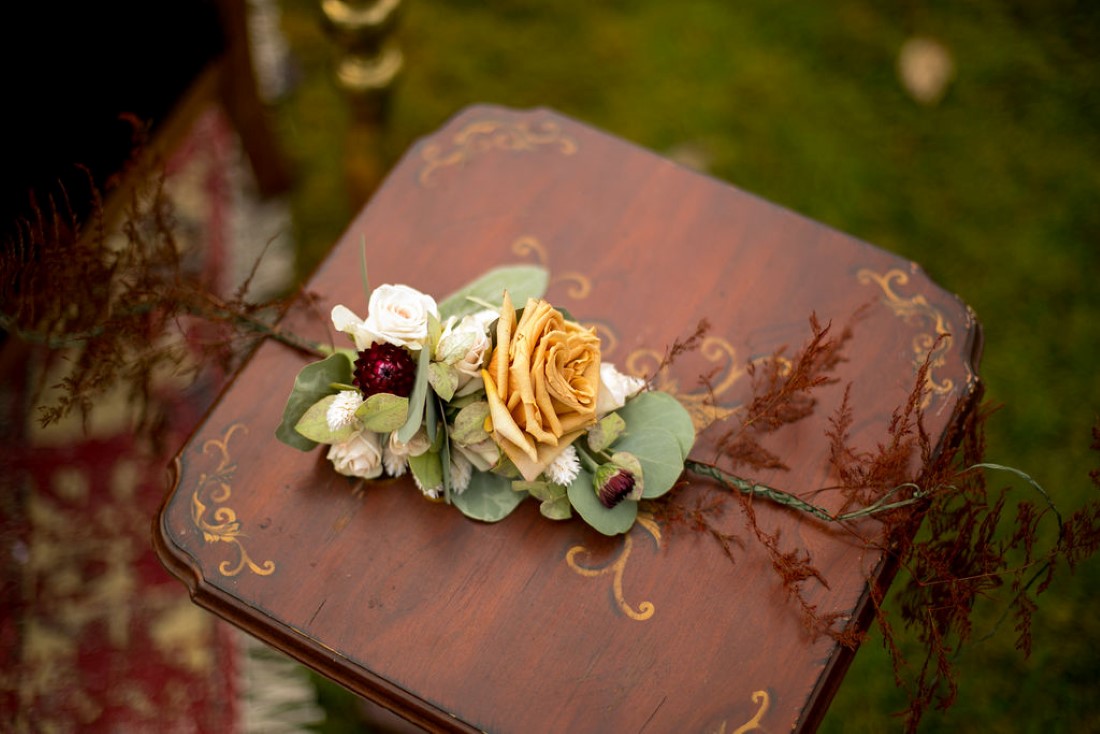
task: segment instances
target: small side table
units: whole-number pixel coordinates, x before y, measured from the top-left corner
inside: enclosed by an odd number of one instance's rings
[[[809,634],[732,498],[715,521],[745,543],[733,542],[732,561],[710,535],[653,518],[622,537],[605,538],[578,521],[550,522],[529,502],[504,521],[490,525],[467,520],[453,508],[426,502],[409,479],[377,481],[357,492],[327,464],[322,450],[302,454],[273,439],[294,376],[307,359],[269,341],[258,348],[177,457],[174,483],[155,528],[155,543],[165,564],[188,585],[196,602],[362,695],[432,730],[526,732],[813,730],[822,716],[854,653],[829,638]],[[789,468],[753,477],[831,506],[840,498],[811,491],[829,484],[827,424],[850,384],[853,441],[868,448],[884,438],[891,413],[911,392],[920,364],[929,359],[924,425],[934,441],[942,441],[976,402],[980,328],[968,307],[932,283],[916,265],[552,112],[474,106],[410,149],[306,286],[320,301],[290,310],[283,325],[311,339],[332,340],[326,313],[339,302],[365,313],[359,254],[365,246],[372,285],[401,282],[442,297],[495,265],[539,261],[552,271],[550,299],[599,329],[606,358],[626,371],[653,375],[667,347],[710,322],[699,348],[655,379],[689,406],[701,431],[694,456],[711,459],[722,427],[750,396],[749,362],[808,341],[810,313],[838,328],[860,311],[835,383],[821,389],[816,412],[768,438]],[[838,530],[791,511],[759,501],[753,505],[762,528],[809,552],[829,584],[809,587],[810,601],[862,630],[871,618],[870,585],[890,583],[890,562]],[[689,510],[704,492],[694,479],[675,490],[673,503]],[[874,536],[876,520],[859,528]]]

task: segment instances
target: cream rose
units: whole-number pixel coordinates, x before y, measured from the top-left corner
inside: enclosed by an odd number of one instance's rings
[[[338,305],[333,308],[331,316],[335,329],[352,336],[358,350],[363,350],[378,342],[385,342],[413,350],[420,350],[427,338],[429,314],[438,318],[438,308],[433,298],[407,286],[401,285],[382,285],[372,291],[368,305],[368,317],[362,320],[346,306]]]
[[[333,444],[328,451],[327,457],[333,464],[338,473],[348,476],[370,479],[380,476],[382,472],[382,450],[377,433],[370,431],[357,431],[344,441]]]
[[[600,379],[600,344],[595,332],[567,320],[545,300],[528,300],[518,324],[510,297],[506,292],[497,328],[497,342],[487,369],[482,372],[489,404],[494,439],[528,481],[534,481],[559,454],[596,421]]]
[[[456,369],[459,379],[456,389],[456,395],[464,395],[475,391],[481,387],[481,371],[491,346],[491,339],[488,332],[488,327],[497,317],[496,311],[484,311],[476,314],[467,315],[459,321],[453,317],[449,319],[441,335],[436,350],[438,358],[444,358]]]
[[[377,340],[414,350],[420,350],[427,338],[429,313],[438,319],[438,308],[433,298],[410,287],[402,285],[382,285],[373,290],[370,297],[365,327]]]

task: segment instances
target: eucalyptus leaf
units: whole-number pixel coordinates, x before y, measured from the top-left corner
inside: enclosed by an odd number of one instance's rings
[[[309,439],[299,433],[295,427],[309,408],[326,396],[332,393],[331,383],[350,383],[352,379],[352,363],[345,354],[337,352],[320,361],[308,364],[298,373],[284,409],[282,421],[276,430],[276,437],[285,444],[306,452],[317,446],[317,442]]]
[[[416,456],[409,456],[408,461],[409,467],[421,486],[426,489],[437,489],[443,487],[443,470],[440,453],[429,451]]]
[[[531,265],[513,265],[500,267],[489,271],[439,302],[438,306],[441,319],[445,321],[451,316],[460,317],[483,310],[484,306],[476,301],[498,304],[502,302],[502,295],[505,290],[509,291],[514,303],[524,304],[530,298],[540,298],[545,294],[549,281],[549,273],[544,267]]]
[[[392,432],[402,427],[407,419],[409,399],[387,393],[378,393],[367,398],[361,406],[356,410],[356,417],[363,423],[364,427],[375,432],[384,433]]]
[[[673,434],[679,444],[683,458],[687,457],[695,441],[695,430],[689,412],[669,393],[657,391],[641,392],[629,401],[617,412],[626,423],[627,434],[651,427],[658,427]]]
[[[613,412],[605,416],[598,423],[588,430],[586,439],[589,447],[593,452],[601,452],[612,445],[622,434],[626,427],[625,420],[617,413]]]
[[[513,481],[512,486],[513,490],[518,492],[527,491],[531,496],[540,501],[540,512],[543,516],[553,520],[564,520],[572,517],[572,509],[568,498],[567,487],[552,482],[544,481],[527,482],[523,481]]]
[[[409,408],[406,423],[398,430],[398,439],[403,443],[408,443],[423,423],[424,419],[425,405],[427,400],[429,387],[428,378],[428,367],[431,359],[430,348],[424,348],[420,352],[416,377],[413,389],[409,397]]]
[[[680,444],[673,433],[653,426],[637,430],[628,428],[628,432],[613,446],[617,452],[627,452],[634,455],[641,465],[645,483],[642,497],[655,498],[668,492],[676,483],[683,471],[685,457],[682,453]]]
[[[489,414],[489,404],[484,401],[477,401],[462,408],[455,417],[453,422],[452,439],[458,443],[466,446],[479,443],[490,436],[485,429],[485,421]]]
[[[327,444],[336,443],[347,439],[354,431],[355,427],[350,424],[334,431],[329,427],[327,416],[328,410],[337,397],[336,395],[328,395],[309,408],[295,426],[295,430],[304,437],[315,442]]]
[[[490,472],[474,472],[469,485],[463,493],[452,495],[452,502],[465,515],[470,518],[487,522],[496,522],[509,515],[526,497],[525,493],[512,491],[510,479]]]
[[[459,383],[459,374],[457,369],[451,365],[441,362],[432,362],[428,369],[428,379],[429,383],[437,395],[445,401],[450,401],[453,397]]]
[[[597,497],[593,483],[593,475],[583,468],[567,490],[569,502],[586,523],[602,534],[612,536],[627,532],[633,525],[637,516],[638,503],[629,500],[621,502],[613,508],[609,509],[603,506]]]
[[[644,498],[656,498],[668,492],[676,483],[683,471],[683,464],[694,444],[695,432],[690,415],[674,397],[665,392],[644,392],[632,399],[618,412],[626,423],[625,433],[614,445],[614,450],[628,452],[636,456],[641,463],[645,479]]]

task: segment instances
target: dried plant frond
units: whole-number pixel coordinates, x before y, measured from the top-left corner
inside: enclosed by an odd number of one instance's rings
[[[180,380],[192,380],[203,370],[228,371],[246,354],[259,336],[267,335],[305,346],[270,326],[284,307],[280,299],[259,303],[248,300],[249,277],[233,295],[222,296],[195,252],[188,251],[177,235],[179,225],[160,168],[136,148],[126,180],[139,182],[111,193],[124,202],[117,229],[106,222],[104,198],[87,175],[92,212],[83,222],[74,214],[65,191],[34,211],[34,219],[22,222],[0,252],[0,329],[43,353],[42,379],[64,367],[54,385],[38,384],[34,398],[37,403],[51,387],[57,394],[38,406],[39,421],[46,426],[75,413],[85,419],[98,398],[121,386],[136,416],[135,429],[144,433],[161,423],[156,399],[168,382],[178,389]],[[142,129],[134,125],[140,143]]]

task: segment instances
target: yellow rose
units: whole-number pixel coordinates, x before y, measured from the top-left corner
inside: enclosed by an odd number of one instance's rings
[[[561,313],[544,300],[528,300],[518,324],[511,298],[506,292],[497,329],[497,344],[483,373],[494,439],[528,481],[534,481],[555,458],[591,425],[595,423],[600,380],[600,343],[594,331],[565,320]]]

